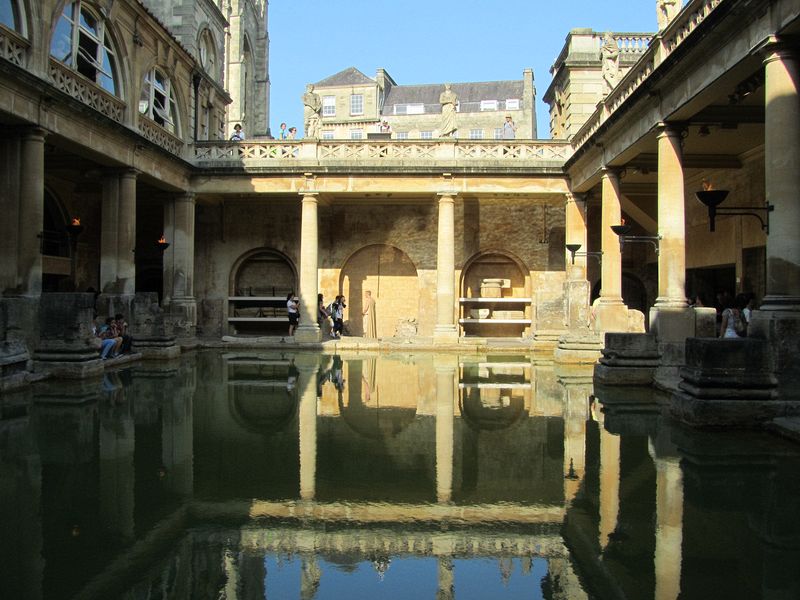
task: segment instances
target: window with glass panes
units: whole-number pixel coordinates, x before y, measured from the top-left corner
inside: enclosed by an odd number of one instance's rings
[[[146,116],[172,133],[177,134],[177,107],[171,82],[159,69],[154,68],[145,75],[139,105],[139,112]]]
[[[350,115],[360,115],[364,114],[363,94],[353,94],[350,98]]]

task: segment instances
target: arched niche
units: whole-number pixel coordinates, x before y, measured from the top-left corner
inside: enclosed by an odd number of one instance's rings
[[[284,255],[276,250],[265,248],[258,248],[250,251],[240,257],[234,264],[231,270],[229,285],[229,296],[286,296],[289,292],[297,290],[297,274],[294,264]]]
[[[381,338],[394,336],[398,321],[402,319],[419,319],[419,284],[417,270],[414,264],[405,252],[393,246],[380,244],[367,246],[358,250],[346,260],[340,276],[340,289],[347,301],[347,311],[345,316],[350,334],[356,336],[363,335],[362,311],[364,292],[370,290],[376,303],[377,336]]]
[[[524,398],[519,392],[509,388],[464,389],[459,399],[459,406],[462,417],[471,429],[488,431],[508,428],[527,415]]]

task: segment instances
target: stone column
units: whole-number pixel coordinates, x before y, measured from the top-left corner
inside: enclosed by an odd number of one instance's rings
[[[318,269],[318,194],[314,192],[302,192],[302,214],[300,256],[300,323],[295,333],[295,339],[299,342],[321,342],[321,332],[317,323]]]
[[[103,181],[100,287],[102,293],[108,294],[131,295],[135,294],[136,203],[136,183],[137,171],[130,169],[117,173],[109,174]]]
[[[580,253],[588,250],[587,243],[586,210],[584,198],[568,192],[565,199],[565,244],[581,244]],[[585,279],[586,275],[587,260],[586,256],[576,256],[573,266],[570,252],[566,251],[567,272],[570,279]]]
[[[134,487],[135,475],[134,462],[135,440],[135,425],[132,405],[124,389],[116,389],[109,394],[114,396],[103,404],[101,409],[99,429],[100,517],[105,529],[120,535],[127,541],[135,539],[134,498]]]
[[[571,502],[577,494],[585,476],[586,466],[585,462],[586,448],[586,423],[588,418],[589,398],[592,391],[590,383],[562,381],[565,396],[564,409],[564,494],[567,502]]]
[[[434,340],[438,343],[456,342],[458,338],[458,332],[455,321],[455,227],[454,206],[455,192],[439,192],[438,209],[437,268],[437,320],[434,332]]]
[[[627,308],[623,302],[621,292],[621,252],[619,238],[609,227],[621,224],[621,197],[618,173],[611,168],[604,168],[602,174],[602,203],[601,234],[602,256],[600,297],[595,310],[595,330],[605,332],[613,331],[624,332],[628,330]]]
[[[179,313],[191,330],[196,324],[196,300],[194,296],[194,259],[195,225],[195,194],[187,193],[175,198],[166,208],[164,218],[164,235],[171,246],[164,252],[163,269],[164,305],[169,307],[171,314]]]
[[[17,255],[18,259],[18,285],[22,296],[40,296],[42,288],[42,273],[41,236],[44,214],[44,143],[46,132],[38,128],[27,129],[22,136],[20,152],[21,156],[19,190],[19,217]]]
[[[136,236],[136,182],[137,172],[133,170],[126,170],[120,175],[119,192],[119,205],[118,274],[121,287],[120,292],[125,295],[133,295],[135,291],[135,258]]]
[[[454,445],[454,419],[455,391],[455,379],[458,367],[457,356],[437,356],[435,360],[436,378],[436,468],[437,500],[441,503],[450,502],[452,498]]]
[[[661,238],[658,258],[659,278],[659,291],[655,306],[650,309],[650,331],[655,333],[662,351],[662,364],[667,365],[682,364],[682,345],[686,338],[694,335],[694,312],[689,309],[685,294],[686,263],[685,254],[685,212],[684,185],[680,131],[662,124],[657,137],[658,141],[658,231]],[[678,344],[673,348],[664,347],[664,344]]]
[[[304,500],[313,500],[315,496],[315,489],[317,446],[317,376],[319,367],[315,356],[298,357],[297,365],[299,372],[297,389],[300,393],[299,424],[300,470],[300,497]]]
[[[781,386],[800,385],[800,368],[796,359],[800,351],[800,237],[800,205],[796,199],[800,186],[800,172],[797,167],[800,157],[800,101],[798,93],[800,82],[800,68],[797,51],[778,43],[768,45],[765,52],[765,169],[766,201],[775,207],[770,217],[770,229],[766,244],[767,266],[766,294],[759,309],[753,315],[749,335],[770,340],[774,359],[774,367]]]
[[[654,458],[657,471],[656,514],[657,520],[654,561],[655,573],[655,600],[676,600],[680,595],[680,589],[682,558],[683,496],[683,483],[681,467],[678,458]]]

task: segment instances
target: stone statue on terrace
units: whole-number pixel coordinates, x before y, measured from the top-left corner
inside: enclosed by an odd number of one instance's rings
[[[303,94],[302,99],[304,106],[304,129],[306,138],[319,138],[322,102],[320,96],[315,92],[312,84],[306,85],[306,92]]]
[[[619,79],[619,48],[617,42],[610,32],[605,32],[603,40],[603,44],[601,48],[602,74],[603,79],[607,86],[606,93],[610,92],[616,85]]]
[[[457,129],[456,116],[458,97],[456,93],[451,90],[451,85],[447,83],[444,90],[440,95],[439,101],[442,109],[442,117],[440,127],[440,137],[455,136]]]
[[[661,31],[665,29],[681,10],[681,0],[657,0],[657,16],[658,30]]]

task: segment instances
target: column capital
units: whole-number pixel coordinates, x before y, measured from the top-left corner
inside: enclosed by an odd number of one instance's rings
[[[620,167],[604,166],[600,168],[601,179],[613,179],[619,181],[623,168]]]
[[[436,193],[438,197],[440,202],[443,201],[449,201],[453,202],[455,197],[459,194],[455,191],[441,191]]]
[[[798,60],[797,38],[787,38],[782,36],[770,35],[753,49],[753,54],[760,55],[764,64],[779,60],[793,59]]]
[[[187,191],[176,195],[173,199],[173,201],[178,202],[183,202],[195,204],[196,202],[196,193],[194,192]]]
[[[25,140],[34,141],[44,141],[49,133],[46,129],[38,126],[20,127],[20,137]]]
[[[319,192],[315,191],[302,191],[298,193],[302,201],[310,201],[319,202]]]
[[[686,129],[686,125],[683,123],[676,123],[660,122],[656,124],[657,140],[666,137],[681,137]]]
[[[564,194],[565,200],[568,203],[576,203],[580,202],[585,204],[587,199],[586,194],[582,193],[572,192],[568,192]]]

